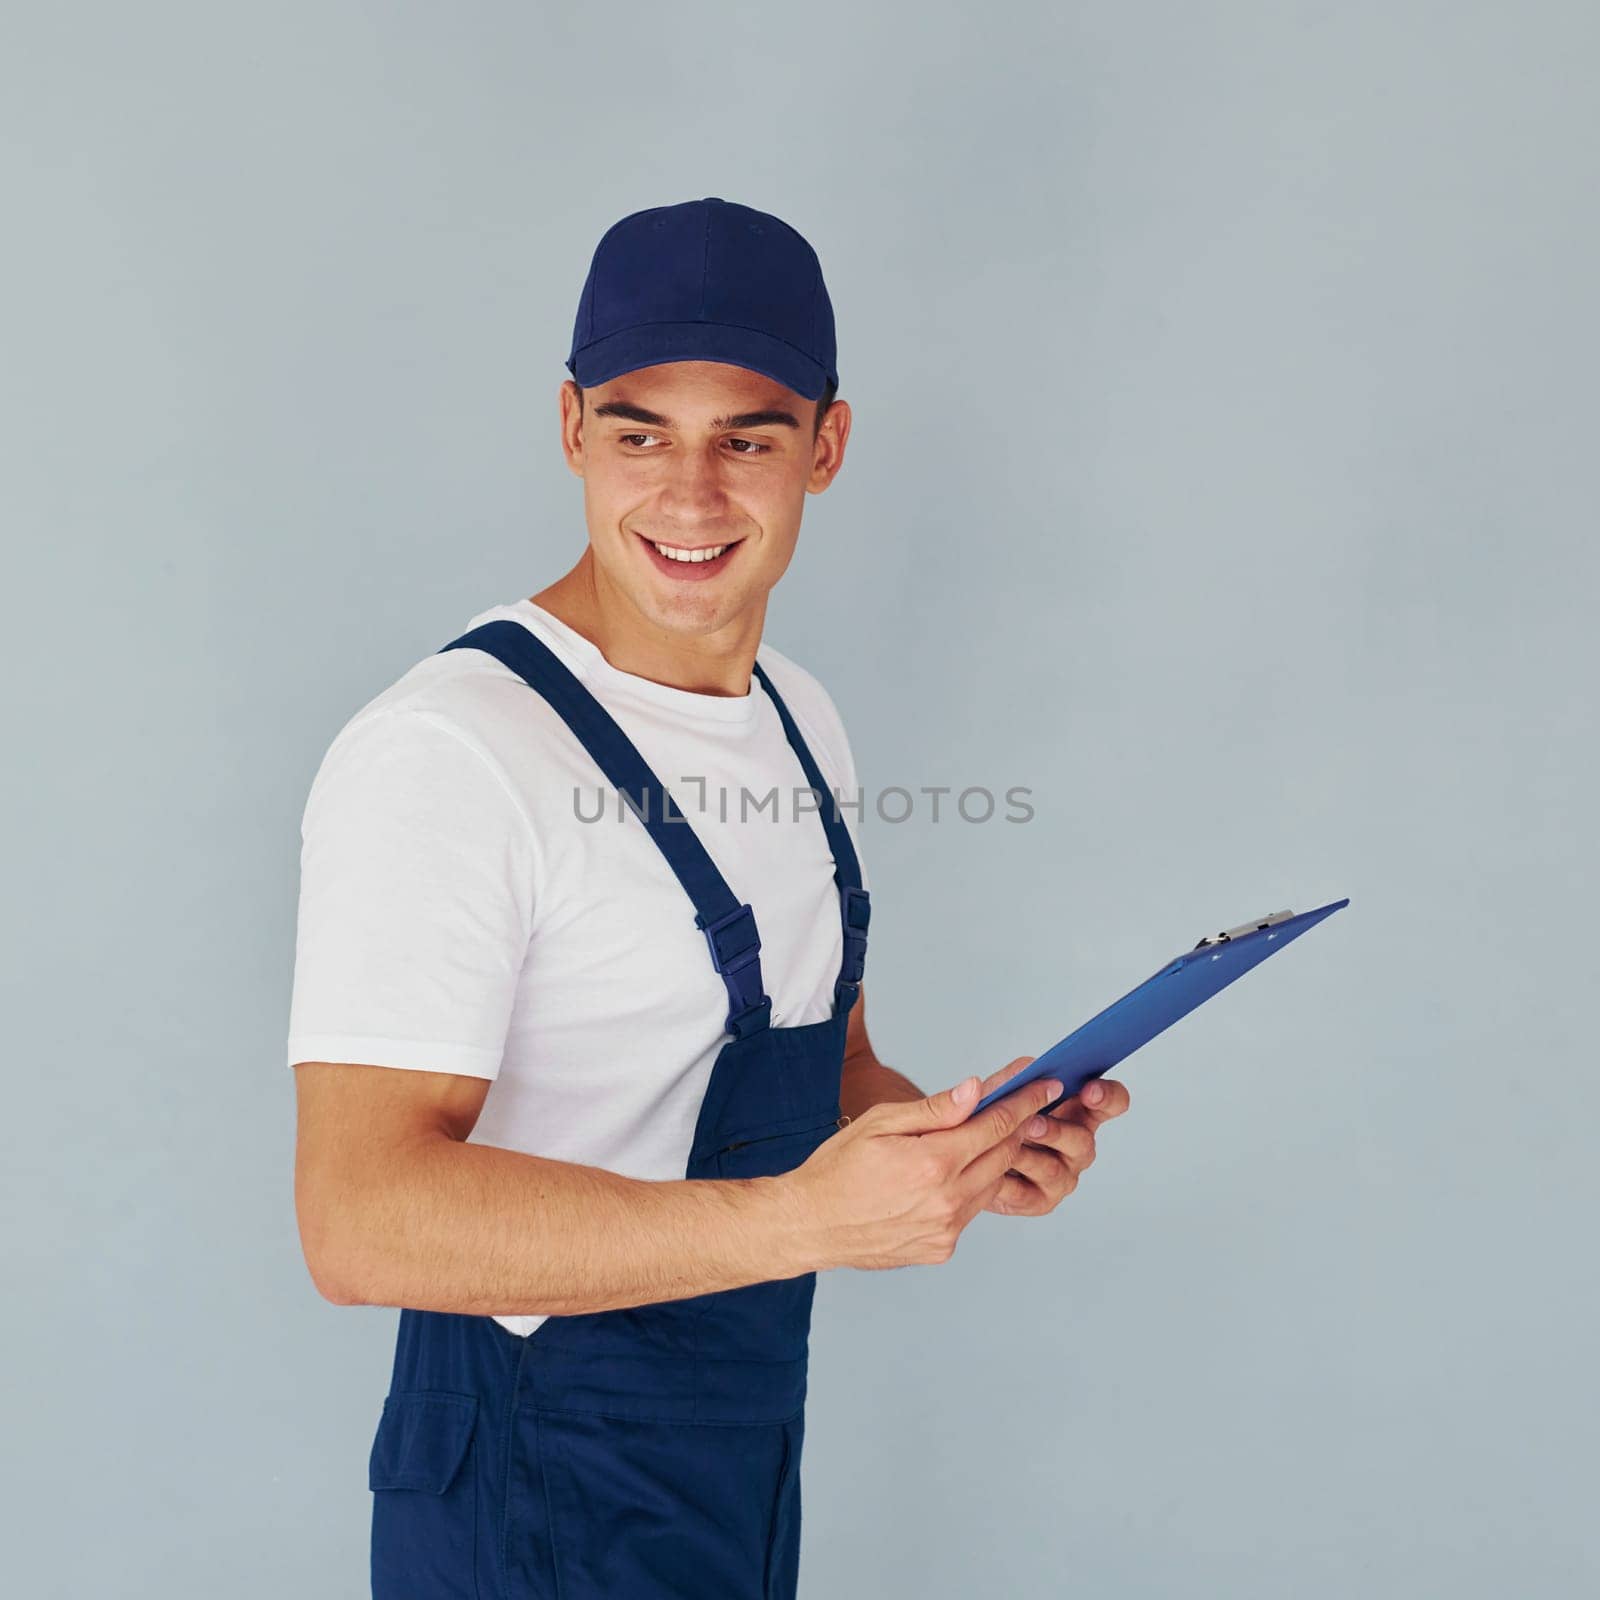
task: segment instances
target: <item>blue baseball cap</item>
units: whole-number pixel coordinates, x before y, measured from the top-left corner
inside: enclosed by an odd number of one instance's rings
[[[722,361],[757,371],[809,399],[819,398],[828,383],[837,384],[834,317],[817,255],[805,238],[778,217],[715,197],[634,212],[611,226],[597,244],[579,304],[567,366],[579,386],[597,385],[639,367],[678,361]]]

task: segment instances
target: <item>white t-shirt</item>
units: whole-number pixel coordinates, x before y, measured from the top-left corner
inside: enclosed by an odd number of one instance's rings
[[[654,843],[547,701],[484,651],[461,649],[430,654],[354,714],[334,738],[315,775],[302,818],[301,880],[287,1061],[357,1062],[492,1079],[472,1141],[599,1167],[642,1179],[682,1179],[711,1066],[724,1042],[728,999],[689,899]],[[489,620],[515,619],[548,645],[619,724],[680,808],[738,900],[751,902],[762,940],[761,965],[773,1026],[797,1026],[829,1017],[842,955],[840,908],[826,836],[771,698],[755,678],[742,698],[691,693],[615,669],[594,644],[527,599],[485,610],[439,643]],[[763,642],[757,656],[790,710],[858,846],[857,776],[843,726],[830,696],[809,673]],[[543,1316],[498,1316],[518,1336],[533,1332]]]

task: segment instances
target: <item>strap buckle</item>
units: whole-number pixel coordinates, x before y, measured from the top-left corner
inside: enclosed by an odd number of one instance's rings
[[[867,890],[857,887],[841,887],[843,933],[843,955],[840,978],[841,983],[856,985],[862,981],[867,947],[867,931],[870,918],[870,898]]]
[[[763,991],[759,960],[761,941],[751,904],[747,903],[708,922],[697,912],[695,920],[706,936],[714,967],[722,977],[729,994],[730,1008],[724,1027],[737,1039],[768,1025],[772,1001]]]

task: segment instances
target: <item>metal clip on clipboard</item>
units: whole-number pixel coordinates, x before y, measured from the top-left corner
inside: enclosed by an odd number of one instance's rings
[[[1242,935],[1270,927],[1291,919],[1295,914],[1286,908],[1212,936],[1203,937],[1194,948],[1199,949],[1211,944],[1225,942]]]

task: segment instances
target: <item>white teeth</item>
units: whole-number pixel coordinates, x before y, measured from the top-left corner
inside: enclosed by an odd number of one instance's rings
[[[691,563],[713,559],[721,554],[729,546],[725,545],[706,547],[693,550],[678,548],[652,541],[654,548],[661,554],[669,559]]]

